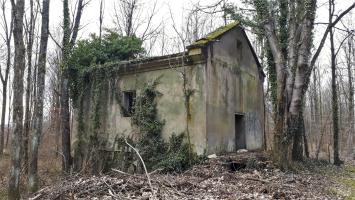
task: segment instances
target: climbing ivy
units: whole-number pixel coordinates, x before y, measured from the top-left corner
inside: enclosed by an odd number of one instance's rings
[[[159,81],[156,80],[149,84],[146,84],[136,99],[135,108],[135,112],[132,118],[132,123],[139,127],[140,135],[136,145],[139,150],[141,155],[144,159],[148,169],[152,169],[161,168],[167,172],[173,171],[180,172],[188,168],[192,165],[197,162],[197,154],[190,152],[191,144],[186,142],[186,138],[184,132],[178,135],[174,134],[170,137],[169,141],[165,142],[162,137],[162,130],[164,125],[164,121],[160,120],[158,116],[156,98],[161,94],[155,89]]]
[[[100,38],[94,34],[91,35],[89,39],[79,41],[72,52],[69,61],[69,80],[71,97],[75,106],[77,106],[78,99],[85,86],[90,82],[93,84],[97,83],[100,84],[102,80],[105,80],[115,78],[116,72],[119,69],[116,64],[120,61],[134,59],[143,55],[144,51],[142,45],[142,41],[134,36],[123,36],[111,31],[109,31]],[[96,80],[96,82],[92,81]]]
[[[162,168],[166,171],[174,171],[181,172],[196,162],[197,158],[196,154],[191,152],[191,146],[190,142],[185,142],[186,137],[184,133],[177,135],[173,134],[168,142],[164,141],[162,137],[162,132],[164,124],[163,120],[159,119],[157,107],[157,98],[161,95],[156,89],[159,79],[147,84],[140,88],[135,100],[135,111],[131,117],[132,125],[137,127],[140,133],[138,139],[116,137],[113,146],[113,152],[107,151],[108,135],[105,131],[104,121],[106,121],[109,96],[115,99],[115,101],[122,109],[119,89],[117,84],[121,67],[125,67],[125,60],[133,59],[138,57],[143,53],[142,42],[138,39],[134,37],[123,37],[113,32],[109,32],[101,38],[92,35],[90,39],[80,41],[71,53],[69,75],[70,93],[73,104],[77,111],[77,141],[75,149],[74,161],[76,170],[90,169],[90,173],[98,173],[121,164],[122,168],[126,170],[133,165],[128,162],[135,163],[135,168],[139,168],[132,154],[124,141],[128,140],[130,144],[134,145],[139,151],[145,162],[148,169]],[[186,88],[185,95],[188,101],[193,92]],[[116,152],[116,148],[121,150]]]
[[[104,165],[106,155],[101,151],[105,148],[107,141],[106,134],[102,127],[106,117],[107,100],[108,92],[112,82],[115,82],[118,77],[117,71],[120,69],[117,63],[126,60],[134,59],[140,56],[145,52],[142,46],[142,41],[134,36],[130,37],[122,36],[114,32],[109,31],[100,38],[93,34],[89,39],[79,41],[72,51],[69,60],[69,76],[70,96],[74,106],[77,110],[77,141],[75,147],[75,162],[74,166],[76,170],[82,170],[83,167],[91,168],[93,173],[98,173]],[[89,116],[89,119],[85,119],[84,116]],[[84,121],[90,120],[90,122]]]
[[[139,149],[142,156],[144,158],[148,168],[152,168],[154,164],[158,163],[163,158],[165,153],[167,149],[166,145],[161,136],[162,130],[164,125],[163,121],[159,120],[156,105],[156,97],[160,94],[154,89],[159,82],[155,81],[151,83],[146,85],[142,89],[140,93],[136,98],[135,107],[135,111],[132,117],[132,123],[139,127],[140,134],[139,139],[137,143],[137,148]]]

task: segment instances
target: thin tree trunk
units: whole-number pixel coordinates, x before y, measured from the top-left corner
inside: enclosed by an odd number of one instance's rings
[[[317,78],[318,78],[317,82],[317,86],[319,90],[317,95],[319,95],[319,123],[318,128],[325,126],[324,124],[328,123],[327,122],[323,123],[323,113],[322,100],[322,96],[321,83],[320,85],[321,80],[321,76],[319,67],[318,66],[316,70],[317,74]],[[322,142],[324,135],[325,130],[320,130],[320,133],[318,130],[318,134],[320,134],[320,138],[317,146],[316,157],[317,161],[319,157],[319,154]],[[328,116],[327,120],[328,122],[328,118],[329,118]]]
[[[2,93],[2,104],[0,132],[0,159],[2,156],[5,145],[5,140],[4,142],[5,134],[5,120],[6,116],[7,98],[7,89],[9,81],[9,77],[11,62],[11,40],[13,32],[13,21],[11,18],[10,27],[8,27],[8,22],[7,22],[5,5],[6,1],[3,1],[1,7],[2,7],[3,19],[5,31],[5,41],[7,50],[6,59],[6,67],[4,77],[1,71],[1,73],[0,73],[2,85],[3,86]]]
[[[63,39],[62,65],[61,86],[61,96],[60,100],[61,106],[61,113],[60,111],[61,119],[62,145],[63,160],[62,164],[62,168],[64,172],[69,172],[72,158],[71,157],[70,125],[69,101],[68,75],[68,64],[67,64],[69,56],[70,46],[70,21],[68,0],[63,0],[63,14],[64,20],[63,30],[64,34]]]
[[[53,113],[54,111],[52,119],[53,130],[56,135],[55,134],[56,142],[56,155],[57,157],[61,154],[59,154],[60,150],[60,132],[61,134],[60,127],[60,109],[60,100],[59,96],[58,91],[60,91],[60,82],[62,81],[58,80],[57,81],[56,85],[55,83],[55,88],[52,93],[53,93]],[[57,76],[60,80],[60,75],[58,73]],[[58,71],[57,74],[59,71],[58,69]]]
[[[60,119],[61,124],[60,128],[62,137],[62,151],[63,155],[62,168],[64,172],[69,172],[72,163],[71,150],[70,125],[69,93],[68,76],[69,71],[69,66],[68,61],[70,52],[75,43],[78,34],[82,12],[84,7],[83,0],[79,0],[75,19],[73,29],[71,35],[70,24],[70,17],[68,0],[63,0],[63,32],[64,34],[63,39],[62,58],[61,81],[61,93],[60,104],[61,110],[60,115],[61,121]]]
[[[346,59],[347,61],[347,70],[349,89],[348,103],[349,107],[348,115],[349,131],[349,136],[348,153],[350,157],[350,158],[355,159],[355,121],[354,116],[355,112],[354,107],[354,95],[353,76],[352,61],[355,61],[355,47],[353,41],[354,37],[350,37],[348,40],[348,50],[347,54],[348,54]]]
[[[32,64],[32,55],[34,36],[34,21],[33,4],[33,0],[30,0],[30,20],[28,29],[28,33],[27,54],[27,76],[26,87],[25,108],[24,130],[23,143],[23,157],[24,155],[23,162],[26,169],[27,169],[28,163],[28,144],[30,128],[30,109],[31,105],[30,101],[31,89]]]
[[[101,0],[100,3],[99,23],[99,37],[101,41],[102,35],[102,29],[104,13],[103,8],[104,10],[103,0]]]
[[[339,111],[338,98],[336,82],[337,77],[336,72],[336,57],[334,43],[334,29],[332,26],[329,33],[330,35],[331,65],[331,70],[332,102],[332,116],[333,122],[332,120],[333,126],[333,153],[334,164],[336,165],[340,165],[341,161],[339,155],[339,121],[338,117]],[[329,0],[329,23],[332,23],[332,20],[334,12],[334,0]]]
[[[313,140],[319,136],[320,132],[320,126],[321,128],[319,117],[320,119],[319,105],[318,94],[318,90],[320,90],[320,88],[317,88],[317,74],[316,69],[317,67],[315,66],[313,70],[313,81],[312,85],[313,89],[312,90],[312,94],[314,106],[314,120],[311,126],[312,128],[312,132],[309,132],[310,140],[311,141],[310,144],[312,144],[312,140]],[[312,146],[311,147],[312,149]]]
[[[14,64],[13,94],[13,116],[14,130],[11,139],[11,148],[10,152],[11,156],[11,163],[9,181],[8,196],[9,200],[14,200],[20,199],[20,192],[19,187],[20,175],[22,146],[23,122],[23,96],[24,86],[23,82],[24,80],[25,58],[25,47],[23,39],[23,21],[25,0],[17,0],[15,4],[15,0],[11,0],[12,6],[12,14],[14,21],[14,28],[13,32],[14,36],[14,45],[15,49]]]
[[[10,122],[12,114],[12,106],[13,105],[9,104],[8,109],[8,116],[7,120],[8,118],[7,125],[7,134],[5,146],[6,148],[8,147],[8,143],[12,128],[10,124]],[[8,86],[9,94],[9,102],[11,102],[13,97],[12,97],[13,95],[13,91],[11,85]],[[9,76],[9,80],[8,83],[11,83],[11,76]]]
[[[31,143],[31,159],[29,171],[29,188],[31,192],[35,192],[38,188],[38,175],[37,171],[38,154],[38,150],[43,129],[43,107],[45,84],[46,61],[47,49],[48,38],[49,32],[48,33],[49,19],[49,6],[50,0],[43,0],[42,19],[40,46],[38,61],[37,82],[38,80],[37,89],[37,94],[35,104],[35,116],[34,125],[35,131]]]
[[[304,150],[306,158],[309,158],[310,157],[309,152],[308,141],[308,137],[305,130],[304,119],[302,119],[301,129],[303,134],[303,138]]]

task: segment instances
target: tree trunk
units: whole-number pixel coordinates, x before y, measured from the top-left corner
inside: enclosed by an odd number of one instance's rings
[[[11,40],[13,32],[13,20],[11,20],[10,25],[10,27],[8,27],[8,22],[7,22],[5,6],[5,2],[3,2],[2,6],[1,4],[2,9],[4,26],[5,30],[5,41],[7,50],[6,57],[6,67],[4,77],[1,71],[1,74],[0,72],[1,77],[2,87],[3,87],[2,92],[2,104],[0,132],[0,158],[2,157],[4,148],[5,148],[5,120],[6,116],[7,98],[7,89],[9,81],[9,77],[11,62]]]
[[[23,157],[24,155],[23,161],[25,168],[26,169],[27,169],[28,163],[28,144],[30,128],[30,110],[31,104],[30,99],[31,91],[31,87],[32,65],[32,55],[34,36],[34,21],[33,4],[33,0],[30,0],[30,20],[28,30],[28,34],[27,55],[27,76],[26,87],[25,108],[25,112],[23,142]]]
[[[1,83],[3,84],[2,89],[2,108],[1,119],[0,136],[0,159],[3,155],[3,154],[5,143],[5,116],[6,112],[7,96],[7,81],[5,85],[5,83]]]
[[[37,170],[38,154],[38,150],[43,129],[43,107],[45,84],[46,59],[48,38],[49,32],[48,33],[49,19],[49,4],[50,0],[43,0],[42,19],[40,46],[38,61],[37,82],[38,80],[37,88],[37,92],[35,104],[35,116],[34,125],[35,131],[31,143],[31,159],[29,171],[29,188],[31,192],[35,192],[38,188],[38,177]]]
[[[61,106],[61,113],[60,111],[61,119],[62,145],[63,160],[62,164],[62,168],[64,172],[69,172],[71,164],[71,151],[70,128],[70,122],[69,103],[69,99],[68,76],[68,62],[70,47],[70,22],[69,9],[68,0],[63,0],[63,15],[64,19],[63,30],[64,34],[63,39],[62,62],[61,86],[61,96],[60,100]]]
[[[100,1],[100,5],[99,20],[99,36],[101,42],[102,34],[102,29],[104,13],[103,0]]]
[[[301,126],[300,128],[302,133],[303,133],[303,137],[304,153],[306,158],[309,158],[310,157],[309,152],[308,142],[308,138],[305,128],[304,118],[302,117]],[[303,114],[303,113],[302,111],[302,116],[305,116]]]
[[[312,46],[312,34],[315,16],[316,4],[316,0],[311,0],[308,5],[307,9],[302,10],[302,3],[295,1],[290,1],[290,6],[280,6],[280,9],[289,9],[288,27],[289,27],[288,35],[289,43],[288,54],[284,52],[285,47],[284,43],[285,39],[279,39],[276,35],[276,30],[274,19],[271,15],[269,2],[265,0],[254,0],[254,4],[259,18],[263,20],[262,27],[265,35],[268,41],[273,57],[276,69],[277,91],[277,99],[275,119],[274,154],[274,160],[278,163],[281,168],[290,168],[292,159],[297,160],[301,160],[303,156],[302,135],[302,128],[303,122],[302,111],[305,92],[308,86],[305,81],[309,78],[308,72],[309,67],[309,57]],[[283,16],[287,11],[281,11]]]
[[[339,110],[336,81],[336,56],[334,44],[334,29],[332,26],[329,33],[330,35],[331,65],[331,72],[332,104],[332,113],[333,135],[333,153],[334,164],[336,165],[340,165],[341,161],[339,155],[339,120],[338,118]],[[332,23],[332,20],[334,12],[334,0],[329,0],[329,23]]]
[[[354,116],[355,112],[354,107],[354,96],[353,75],[353,69],[352,61],[355,61],[355,49],[353,41],[354,37],[350,37],[349,39],[348,37],[348,52],[346,52],[347,55],[346,59],[347,63],[347,70],[349,89],[348,103],[349,107],[348,115],[349,131],[349,136],[348,153],[351,159],[355,159],[355,121]]]
[[[19,187],[21,162],[23,125],[23,96],[24,86],[23,82],[24,80],[25,58],[25,47],[23,39],[23,21],[25,0],[17,0],[15,4],[15,0],[11,1],[12,5],[12,15],[14,22],[14,28],[13,32],[14,36],[14,42],[15,52],[14,59],[13,100],[13,118],[14,130],[11,139],[11,148],[10,152],[11,156],[11,163],[9,181],[8,196],[9,200],[20,199],[20,192]]]
[[[60,129],[62,137],[62,151],[63,155],[62,168],[64,172],[69,172],[72,163],[71,150],[70,125],[69,90],[68,80],[69,72],[69,65],[68,61],[70,52],[75,43],[78,34],[82,12],[84,7],[83,0],[79,0],[78,3],[77,10],[71,35],[70,22],[70,16],[69,9],[68,0],[63,0],[63,32],[64,34],[63,39],[62,58],[61,81],[61,93],[60,104],[61,109],[60,116],[61,120]]]
[[[11,116],[12,112],[12,105],[10,104],[9,103],[8,110],[7,126],[7,130],[6,132],[7,134],[5,146],[6,148],[8,147],[8,143],[11,132],[10,125]],[[12,100],[13,91],[11,86],[10,84],[8,88],[9,92],[9,102],[13,101]],[[7,82],[11,83],[11,78],[9,75],[9,81]]]

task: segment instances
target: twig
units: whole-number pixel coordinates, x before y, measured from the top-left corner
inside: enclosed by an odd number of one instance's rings
[[[135,177],[133,178],[146,179],[144,177],[138,176],[124,172],[117,169],[113,169],[113,167],[111,170],[122,174],[125,175]]]
[[[271,183],[269,181],[255,178],[249,177],[244,179],[249,180],[258,181],[264,183]]]
[[[37,194],[35,197],[31,198],[28,199],[30,200],[35,200],[41,197],[43,195],[41,194]]]
[[[153,195],[153,197],[155,197],[155,193],[152,186],[150,177],[145,165],[144,161],[136,148],[131,145],[127,142],[126,138],[124,138],[126,144],[134,150],[140,159],[142,164],[145,171],[145,173],[147,177],[149,185]]]
[[[109,189],[108,188],[109,194],[109,195],[113,197],[113,198],[120,199],[128,199],[128,198],[120,196],[119,195],[115,193],[114,189],[104,180],[102,181],[107,185]]]

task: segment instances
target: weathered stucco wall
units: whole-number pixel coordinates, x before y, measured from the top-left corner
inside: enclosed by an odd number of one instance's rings
[[[102,126],[102,137],[107,138],[107,148],[112,146],[116,136],[125,136],[134,138],[138,136],[139,130],[131,123],[131,117],[123,117],[121,113],[121,107],[118,103],[114,93],[135,90],[138,96],[143,86],[158,79],[158,83],[156,90],[162,94],[157,97],[157,106],[159,118],[165,121],[162,134],[163,138],[167,140],[173,133],[177,134],[186,133],[186,122],[188,125],[191,141],[194,149],[198,154],[202,154],[206,147],[206,109],[204,88],[205,82],[205,64],[198,64],[190,66],[184,66],[185,70],[187,82],[186,87],[193,91],[189,104],[191,117],[187,119],[186,115],[185,98],[183,91],[184,82],[182,76],[183,67],[176,67],[149,71],[138,73],[133,73],[119,76],[114,83],[110,83],[103,97],[107,102],[107,106],[103,110],[105,118],[101,119]],[[92,121],[90,114],[93,107],[89,105],[91,92],[89,89],[86,94],[84,114],[85,130],[89,131]],[[74,134],[76,136],[77,128],[74,128]],[[77,123],[73,124],[76,127]]]
[[[248,42],[241,29],[239,27],[229,31],[218,40],[207,46],[206,52],[208,56],[207,65],[206,89],[207,93],[207,145],[209,153],[236,150],[235,114],[241,114],[243,117],[243,124],[246,140],[246,148],[251,150],[262,148],[263,141],[264,121],[264,110],[262,78],[256,62],[251,50],[249,47]]]
[[[105,91],[101,91],[99,100],[105,105],[100,111],[100,126],[99,135],[107,142],[106,147],[111,148],[117,136],[135,137],[139,136],[139,130],[131,123],[131,117],[123,117],[117,96],[123,92],[135,90],[138,96],[141,89],[148,83],[158,79],[157,91],[161,93],[157,98],[157,107],[159,118],[165,121],[162,134],[166,140],[173,134],[187,133],[187,128],[195,151],[199,154],[208,153],[217,153],[225,151],[233,151],[240,147],[240,142],[244,140],[245,148],[251,150],[263,148],[264,124],[263,75],[259,68],[245,34],[239,26],[224,33],[221,37],[207,45],[202,50],[198,47],[193,49],[189,52],[190,57],[189,66],[180,67],[174,66],[170,67],[170,61],[177,57],[168,57],[168,64],[152,59],[147,63],[141,65],[140,61],[133,69],[128,65],[124,67],[125,72],[109,82]],[[84,125],[81,129],[86,140],[90,140],[88,133],[93,132],[94,122],[92,114],[97,100],[92,100],[93,88],[88,87],[83,104],[83,117]],[[193,91],[187,106],[183,90],[184,86],[189,90]],[[74,138],[76,138],[78,122],[74,122]],[[243,140],[235,135],[242,132],[246,133]],[[182,71],[186,72],[186,85],[183,81]],[[188,118],[186,107],[188,107],[190,115]],[[237,117],[240,123],[236,126]]]

